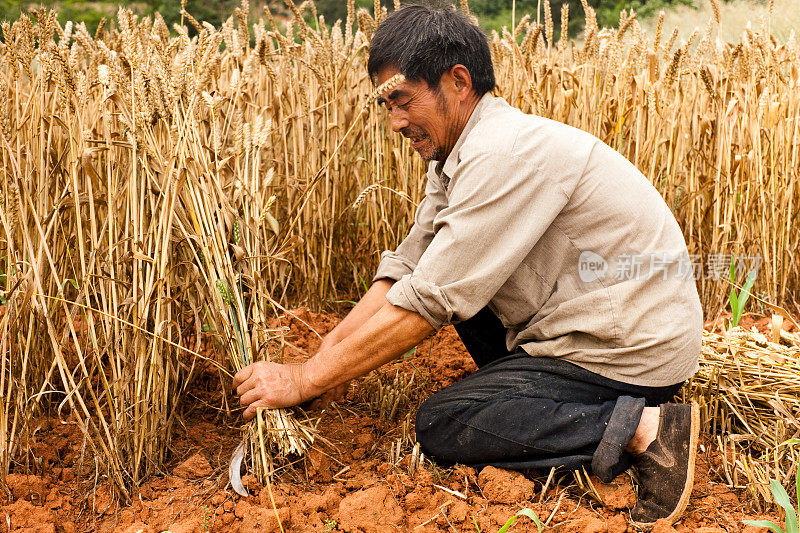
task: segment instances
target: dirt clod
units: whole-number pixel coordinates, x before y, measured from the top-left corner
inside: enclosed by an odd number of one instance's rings
[[[342,530],[348,532],[381,533],[399,527],[403,520],[403,512],[394,499],[388,488],[384,486],[376,486],[356,492],[347,496],[340,502],[339,509],[340,520],[339,525]]]
[[[172,524],[169,528],[169,533],[202,533],[202,528],[201,517],[194,515],[183,519]]]
[[[651,533],[671,533],[677,531],[667,520],[661,519],[656,522],[654,526]]]
[[[578,531],[581,533],[607,533],[607,525],[605,521],[598,517],[591,517],[584,521]]]
[[[43,504],[48,493],[47,483],[41,477],[34,475],[10,474],[7,477],[7,482],[15,499],[24,499],[36,504]]]
[[[605,507],[611,510],[631,509],[636,503],[636,497],[629,479],[623,474],[615,479],[612,483],[607,484],[602,482],[597,478],[592,476],[591,480],[596,491],[602,500]]]
[[[10,531],[15,531],[22,530],[28,533],[55,533],[56,516],[49,510],[35,505],[24,499],[19,499],[13,503],[2,508],[2,512],[7,521],[6,525],[8,526]]]
[[[210,476],[213,472],[213,470],[207,459],[200,454],[196,453],[179,465],[173,470],[173,475],[185,479],[198,479]]]
[[[478,477],[478,484],[484,495],[489,501],[497,503],[514,504],[531,499],[535,494],[535,487],[534,483],[518,472],[488,466],[482,469]]]
[[[625,533],[627,530],[627,522],[625,518],[622,514],[618,514],[611,517],[608,521],[606,525],[607,529],[607,533]]]
[[[245,511],[241,521],[240,533],[268,533],[280,531],[279,518],[284,530],[291,530],[291,514],[289,508],[270,509],[262,507],[250,506]]]

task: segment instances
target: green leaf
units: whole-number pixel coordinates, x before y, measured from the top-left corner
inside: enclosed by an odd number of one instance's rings
[[[739,294],[740,301],[739,306],[739,310],[740,316],[750,295],[750,290],[755,282],[756,276],[755,271],[750,271],[747,275],[745,282],[742,289]]]
[[[759,520],[755,521],[751,520],[743,520],[744,525],[749,525],[757,527],[765,527],[770,529],[774,533],[786,533],[778,525],[768,520]]]
[[[757,272],[754,270],[752,270],[748,272],[744,286],[744,290],[749,292],[749,291],[752,287],[753,286],[757,276]]]
[[[783,508],[786,514],[785,523],[785,529],[786,533],[798,533],[797,514],[790,501],[787,492],[777,480],[771,478],[770,483],[770,488],[775,502]]]
[[[498,533],[506,533],[513,524],[515,523],[516,519],[516,515],[515,515],[508,519],[508,520],[498,531]]]
[[[534,511],[528,508],[524,508],[517,513],[517,516],[525,516],[531,519],[537,526],[537,530],[541,533],[543,526],[540,520]]]
[[[736,294],[735,289],[732,289],[729,297],[732,314],[735,314],[738,307],[738,298]]]
[[[416,351],[416,347],[413,348],[412,348],[404,355],[404,359],[414,356],[414,355]]]

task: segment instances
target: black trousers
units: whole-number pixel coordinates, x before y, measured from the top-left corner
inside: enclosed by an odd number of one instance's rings
[[[459,382],[436,393],[421,405],[416,417],[416,436],[423,452],[442,463],[451,464],[458,463],[478,467],[489,465],[519,470],[534,469],[548,470],[552,467],[577,468],[590,465],[594,473],[604,481],[610,481],[630,466],[631,458],[624,449],[635,433],[645,406],[656,406],[672,399],[683,383],[665,387],[644,387],[627,384],[606,378],[558,358],[533,357],[520,350],[510,354],[505,345],[505,329],[490,309],[484,308],[475,317],[454,326],[478,367],[477,371]]]

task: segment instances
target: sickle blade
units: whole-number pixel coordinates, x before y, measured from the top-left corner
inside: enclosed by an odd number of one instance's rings
[[[250,495],[242,484],[240,470],[243,459],[245,447],[245,442],[243,439],[234,452],[229,468],[229,477],[231,485],[234,491],[241,496],[247,497]]]

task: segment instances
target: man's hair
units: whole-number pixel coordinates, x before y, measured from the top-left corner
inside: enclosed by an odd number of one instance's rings
[[[437,89],[442,75],[456,64],[463,64],[469,71],[474,89],[480,97],[495,87],[495,79],[490,51],[485,34],[466,14],[451,4],[442,2],[436,4],[429,2],[421,5],[407,5],[393,12],[378,27],[371,41],[368,65],[369,76],[374,80],[380,70],[387,67],[396,68],[400,73],[413,80],[425,80],[431,89]]]

